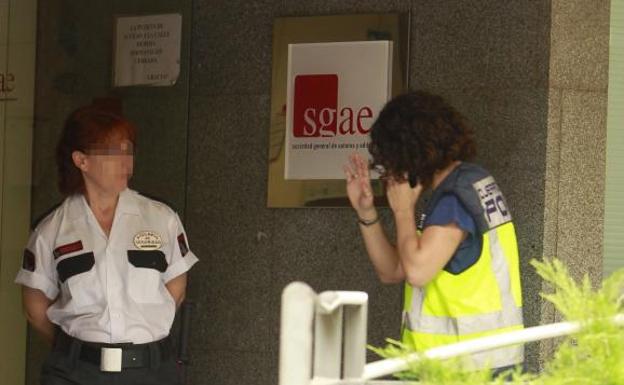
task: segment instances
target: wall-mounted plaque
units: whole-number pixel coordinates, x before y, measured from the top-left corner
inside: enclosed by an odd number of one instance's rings
[[[371,127],[383,105],[387,102],[391,93],[392,41],[365,41],[359,42],[319,43],[293,44],[289,45],[286,116],[285,169],[285,180],[326,179],[343,179],[343,166],[351,153],[358,152],[367,157]]]
[[[349,153],[357,151],[368,156],[368,131],[378,111],[389,98],[406,90],[408,85],[409,14],[363,14],[353,15],[278,18],[274,22],[272,90],[269,158],[268,207],[344,207],[349,205],[346,195],[344,177],[341,171]],[[374,83],[378,87],[386,87],[377,99],[371,101],[365,98],[360,88]],[[383,203],[383,187],[376,183],[374,187],[378,203]],[[349,56],[341,67],[337,57],[342,55]],[[353,80],[363,73],[366,80],[361,84]],[[381,68],[368,61],[372,58],[380,62]],[[358,48],[363,52],[348,51]],[[369,58],[357,56],[371,54]],[[298,91],[303,98],[296,97]]]

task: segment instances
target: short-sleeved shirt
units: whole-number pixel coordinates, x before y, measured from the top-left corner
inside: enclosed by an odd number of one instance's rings
[[[176,303],[166,287],[166,283],[189,270],[198,260],[189,248],[185,231],[177,214],[166,205],[127,189],[120,193],[110,234],[106,236],[82,193],[71,196],[38,224],[32,233],[24,253],[23,264],[14,282],[42,291],[51,300],[56,300],[46,311],[50,321],[60,326],[67,334],[86,341],[106,343],[145,343],[162,339],[168,335],[175,315]]]
[[[443,226],[454,222],[461,229],[467,233],[466,237],[460,244],[455,253],[443,269],[452,274],[458,274],[464,271],[477,262],[481,254],[482,242],[481,236],[478,234],[475,222],[457,196],[453,194],[445,194],[439,200],[429,215],[425,220],[424,227],[432,225],[438,225]]]

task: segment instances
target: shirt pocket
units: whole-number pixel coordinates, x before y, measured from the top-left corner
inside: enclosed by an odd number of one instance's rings
[[[63,259],[58,262],[56,267],[59,281],[67,287],[72,301],[76,307],[88,306],[96,303],[102,296],[100,284],[94,268],[95,264],[95,258],[93,252],[88,252],[82,254],[71,256]]]
[[[165,272],[168,266],[165,255],[161,250],[128,250],[127,254],[130,265],[129,274],[129,282],[128,287],[130,292],[129,295],[138,303],[162,303],[165,299],[162,293],[162,286],[161,273]]]

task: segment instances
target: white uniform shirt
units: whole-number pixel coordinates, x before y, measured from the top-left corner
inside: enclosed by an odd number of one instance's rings
[[[109,238],[107,238],[82,194],[69,197],[56,209],[42,220],[32,233],[25,251],[23,265],[14,282],[42,291],[51,300],[56,300],[47,311],[48,318],[70,335],[85,341],[108,343],[148,343],[168,336],[177,306],[164,284],[189,270],[199,259],[189,250],[185,232],[177,214],[166,205],[140,195],[134,191],[127,189],[120,194]]]

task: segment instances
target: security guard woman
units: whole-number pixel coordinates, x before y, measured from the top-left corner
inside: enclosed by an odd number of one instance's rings
[[[126,187],[133,170],[134,126],[121,116],[89,106],[78,109],[68,117],[57,150],[57,160],[60,177],[60,190],[67,198],[35,227],[24,253],[23,265],[15,281],[23,286],[23,303],[27,318],[34,329],[53,345],[52,351],[43,366],[41,380],[43,385],[72,384],[155,384],[179,384],[175,359],[168,336],[177,307],[184,299],[186,287],[186,273],[198,260],[189,249],[185,232],[177,214],[166,205],[143,196]]]
[[[476,154],[472,130],[458,113],[440,97],[419,91],[400,95],[386,104],[372,128],[370,152],[373,158],[372,166],[378,169],[386,183],[386,194],[396,223],[396,244],[390,243],[381,225],[374,205],[369,176],[369,166],[359,155],[353,155],[345,167],[348,197],[357,214],[366,249],[380,279],[386,283],[405,282],[402,341],[418,350],[523,328],[521,291],[517,245],[512,218],[503,195],[493,177],[480,166],[466,162]],[[490,367],[497,372],[523,362],[523,347],[516,346],[473,355],[470,364],[474,368]],[[415,208],[424,189],[432,189],[432,195],[417,226]]]

